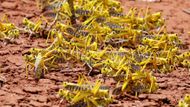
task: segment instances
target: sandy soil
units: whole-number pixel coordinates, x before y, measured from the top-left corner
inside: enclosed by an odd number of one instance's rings
[[[66,106],[65,102],[60,99],[57,95],[58,90],[62,87],[61,85],[63,81],[67,81],[71,82],[77,80],[77,75],[80,73],[85,73],[85,69],[81,68],[79,64],[66,63],[61,71],[50,72],[46,74],[44,79],[42,79],[36,82],[30,73],[28,79],[26,77],[25,66],[24,61],[22,56],[26,51],[32,47],[45,47],[44,42],[46,40],[42,39],[32,38],[30,41],[26,35],[21,35],[19,39],[16,40],[18,44],[11,44],[5,45],[0,41],[0,81],[3,80],[4,81],[3,85],[0,89],[0,106],[13,107],[60,107],[64,107]],[[186,68],[181,68],[177,70],[167,74],[154,74],[157,78],[160,89],[156,92],[151,94],[142,94],[138,97],[134,97],[129,95],[122,98],[117,98],[121,102],[118,104],[112,104],[109,106],[116,107],[173,107],[177,105],[179,99],[183,97],[185,93],[190,93],[190,74]],[[190,37],[187,33],[190,29],[190,15],[183,12],[182,10],[185,9],[190,8],[190,0],[164,0],[159,3],[155,3],[137,2],[125,0],[120,0],[124,3],[121,4],[125,7],[125,11],[129,10],[129,8],[134,6],[141,8],[145,8],[148,6],[152,8],[152,11],[159,11],[163,12],[163,16],[166,20],[168,31],[174,33],[178,33],[180,38],[184,41],[190,50]],[[9,17],[10,21],[20,26],[22,21],[23,17],[26,17],[34,19],[39,16],[40,12],[36,8],[34,0],[0,0],[0,16],[1,18],[5,12]],[[98,77],[97,76],[93,77],[89,77],[90,81]],[[113,80],[109,80],[105,83],[109,84]]]

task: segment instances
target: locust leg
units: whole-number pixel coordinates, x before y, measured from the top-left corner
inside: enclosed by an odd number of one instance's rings
[[[90,76],[93,70],[92,66],[87,62],[85,64],[89,69],[88,76]]]

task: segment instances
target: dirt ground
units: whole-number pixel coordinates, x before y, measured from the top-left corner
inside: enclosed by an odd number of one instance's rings
[[[29,74],[28,79],[26,77],[25,66],[24,61],[22,55],[28,51],[32,47],[45,47],[44,43],[44,39],[33,38],[28,41],[28,36],[22,35],[16,40],[18,44],[10,44],[6,45],[0,42],[0,78],[5,82],[0,89],[0,107],[66,107],[65,101],[63,101],[58,97],[57,93],[60,88],[62,88],[62,82],[67,81],[72,82],[77,80],[77,75],[80,73],[84,73],[85,69],[81,68],[79,64],[66,63],[61,71],[50,72],[46,74],[44,79],[39,80],[39,82],[35,82],[33,76]],[[181,99],[186,93],[190,93],[190,72],[184,68],[180,68],[172,73],[164,74],[154,74],[157,78],[159,89],[155,93],[149,94],[142,94],[138,97],[128,95],[118,99],[121,102],[117,104],[112,104],[109,106],[116,107],[173,107],[177,105],[179,99]],[[162,2],[157,3],[137,2],[125,0],[121,0],[126,12],[131,7],[147,8],[147,6],[151,7],[153,12],[159,11],[163,12],[163,16],[166,20],[168,31],[174,33],[178,33],[180,37],[183,41],[189,47],[188,50],[190,50],[190,35],[186,32],[190,31],[190,14],[185,13],[181,10],[190,8],[190,0],[162,0]],[[40,12],[36,8],[34,0],[0,0],[0,19],[6,13],[9,17],[10,21],[20,26],[22,21],[23,17],[26,17],[34,19],[40,15]],[[94,80],[97,76],[93,77],[89,77],[89,79]],[[105,82],[108,84],[113,80],[109,80]]]

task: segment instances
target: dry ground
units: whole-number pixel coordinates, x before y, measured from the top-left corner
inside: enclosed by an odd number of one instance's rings
[[[0,78],[4,78],[5,82],[0,89],[0,106],[13,107],[49,107],[64,107],[66,106],[65,102],[61,102],[57,95],[57,91],[61,88],[61,82],[66,81],[72,82],[77,80],[77,75],[80,73],[84,73],[86,69],[81,69],[80,65],[76,64],[66,63],[61,71],[51,72],[45,75],[45,79],[41,79],[39,82],[35,82],[34,78],[30,74],[28,79],[26,79],[25,66],[24,61],[22,56],[26,51],[32,47],[45,47],[44,42],[46,40],[42,39],[32,38],[31,40],[27,40],[28,37],[25,35],[21,35],[19,39],[15,40],[19,43],[17,44],[11,44],[5,45],[0,41]],[[173,107],[177,105],[179,99],[183,97],[185,93],[190,93],[190,75],[187,69],[181,68],[180,69],[167,74],[154,74],[157,78],[160,87],[158,91],[152,94],[142,94],[138,97],[127,96],[119,99],[122,102],[118,104],[112,104],[111,107],[153,107],[151,106],[160,107]],[[145,8],[148,6],[152,8],[152,11],[159,11],[163,12],[163,16],[166,20],[167,26],[169,32],[178,33],[180,38],[184,41],[190,50],[190,36],[188,36],[187,32],[190,31],[190,16],[182,11],[184,9],[190,8],[190,0],[164,0],[159,3],[155,3],[137,2],[125,0],[121,0],[122,4],[125,8],[125,11],[129,10],[129,8],[134,6],[141,8]],[[26,17],[34,19],[39,16],[39,12],[36,7],[34,0],[0,0],[0,18],[5,12],[9,17],[10,21],[14,23],[20,27],[23,17]],[[98,78],[97,77],[88,77],[92,80]],[[109,80],[105,83],[109,84],[113,80]]]

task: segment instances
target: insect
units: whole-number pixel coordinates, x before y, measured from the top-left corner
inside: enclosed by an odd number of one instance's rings
[[[0,40],[1,40],[7,43],[17,43],[14,41],[13,40],[19,37],[20,32],[18,28],[19,27],[17,27],[13,24],[8,22],[6,23],[1,23],[1,20],[0,23]]]
[[[64,88],[71,91],[88,91],[92,89],[92,86],[85,85],[81,86],[76,84],[70,83],[64,83]]]
[[[0,39],[2,39],[6,37],[6,34],[4,32],[0,32]]]
[[[159,19],[160,19],[161,15],[161,14],[162,13],[158,12],[153,14],[152,14],[148,16],[147,17],[147,21],[149,21],[152,22],[150,21],[155,22]]]
[[[58,93],[60,96],[65,98],[66,100],[71,101],[74,96],[75,95],[69,92],[71,91],[68,90],[60,89]]]
[[[11,30],[11,29],[15,29],[15,25],[11,23],[1,23],[0,21],[0,31],[3,32],[7,32]]]
[[[180,100],[178,104],[179,107],[188,107],[190,104],[190,95],[186,94],[183,100]]]
[[[110,27],[112,29],[122,29],[123,27],[117,24],[108,22],[105,24]]]
[[[73,28],[66,28],[66,32],[72,35],[75,35],[75,31],[76,32]],[[77,35],[77,37],[78,37],[78,36]]]
[[[115,17],[123,17],[125,15],[120,12],[118,12],[113,8],[112,7],[109,11],[109,15]]]
[[[27,60],[27,65],[26,69],[28,69],[29,65],[30,66],[35,69],[33,69],[33,70],[35,74],[35,78],[38,79],[43,77],[44,76],[44,72],[45,74],[48,70],[47,65],[52,67],[53,66],[54,66],[52,61],[55,57],[56,56],[52,54],[56,49],[57,48],[50,50],[43,50],[35,49],[35,48],[31,50],[31,55],[27,55],[25,56],[25,60]],[[28,73],[28,70],[26,70],[27,71]]]
[[[190,61],[188,60],[182,60],[184,61],[180,63],[185,67],[190,68]]]
[[[150,74],[152,73],[148,73],[139,71],[131,74],[129,74],[128,78],[126,78],[122,84],[122,86],[119,86],[114,89],[112,93],[115,95],[122,94],[124,92],[135,93],[133,94],[138,95],[138,93],[148,92],[152,92],[156,90],[157,88],[156,79]]]
[[[34,23],[28,19],[26,18],[23,19],[23,23],[25,26],[25,30],[24,31],[29,33],[29,35],[30,33],[29,38],[33,35],[37,35],[35,36],[40,35],[40,32],[41,34],[44,30],[44,25],[42,28],[42,20],[39,20],[35,23]]]
[[[92,12],[88,10],[78,9],[74,12],[79,15],[88,16],[92,14]]]
[[[141,68],[142,67],[133,63],[131,65],[130,63],[131,69],[131,70],[135,72],[135,71],[139,71]]]
[[[107,0],[107,4],[111,7],[120,7],[121,3],[119,1],[113,0]]]
[[[25,25],[30,29],[34,28],[35,26],[35,24],[28,19],[26,18],[23,19],[23,24]]]
[[[42,10],[47,6],[48,6],[48,4],[49,0],[36,0],[37,7]]]
[[[189,52],[185,52],[181,54],[176,56],[179,61],[184,61],[182,60],[190,58],[190,52],[188,51]]]
[[[80,101],[76,103],[68,106],[69,107],[87,107],[87,103],[85,102]]]
[[[34,66],[34,70],[35,76],[36,78],[40,78],[43,77],[44,73],[43,75],[44,72],[42,71],[40,71],[42,70],[38,68],[45,67],[46,71],[47,69],[44,64],[41,53],[39,53],[36,58],[36,60]]]
[[[83,84],[85,85],[80,85],[72,83],[65,83],[67,82],[63,83],[64,88],[71,91],[76,92],[80,92],[82,91],[89,92],[94,90],[92,89],[96,87],[92,85],[89,85],[85,84],[87,85]],[[107,89],[107,91],[109,90],[104,87],[99,86],[101,87],[97,88],[101,91],[101,89],[103,93],[105,89],[105,93]]]
[[[124,46],[128,46],[128,42],[130,42],[126,39],[117,39],[119,40],[115,39],[110,39],[109,41],[105,41],[106,44],[111,44],[113,46],[117,47]]]
[[[18,29],[13,29],[15,30],[11,30],[7,32],[8,37],[13,38],[18,38],[20,33]]]
[[[23,23],[26,33],[39,34],[42,32],[48,33],[48,37],[51,41],[47,48],[42,49],[36,48],[30,50],[29,55],[25,56],[27,70],[32,70],[35,74],[35,78],[41,78],[48,71],[55,70],[59,70],[64,63],[72,62],[76,64],[76,66],[84,66],[88,67],[88,75],[91,76],[91,72],[95,75],[101,73],[101,77],[112,78],[115,80],[115,87],[111,88],[107,86],[104,86],[100,80],[96,80],[95,83],[89,81],[83,76],[79,77],[78,83],[72,83],[64,81],[63,85],[63,89],[60,89],[59,94],[62,97],[66,99],[71,106],[104,107],[111,103],[113,94],[121,95],[127,93],[127,94],[138,95],[142,93],[150,93],[156,91],[158,88],[158,84],[156,83],[156,79],[151,72],[157,71],[165,73],[171,71],[176,67],[181,65],[185,66],[189,66],[189,52],[179,54],[180,51],[178,47],[181,43],[177,35],[173,34],[169,34],[165,28],[163,20],[160,13],[151,14],[148,7],[146,11],[140,10],[140,11],[136,8],[131,8],[127,14],[124,14],[121,5],[122,4],[115,0],[53,0],[43,1],[45,6],[41,8],[52,10],[56,17],[51,25],[47,19],[45,26],[41,19],[36,22],[33,22],[28,19],[24,19]],[[9,23],[7,25],[0,22],[0,28],[2,31],[1,38],[8,34],[9,35],[18,35],[18,33],[13,25]],[[109,93],[113,89],[112,95]]]
[[[82,30],[84,30],[88,27],[86,25],[78,24],[74,24],[73,26],[77,31]]]
[[[46,44],[50,38],[51,41],[53,41],[56,34],[57,34],[57,30],[55,29],[51,29],[48,33],[46,41]]]
[[[105,22],[106,21],[106,17],[101,16],[101,17],[96,18],[96,22],[101,23]]]
[[[87,31],[77,31],[79,32],[75,32],[78,33],[80,35],[84,36],[88,36],[89,34],[89,32]]]
[[[78,84],[70,83],[64,83],[64,88],[66,89],[61,89],[60,91],[60,95],[64,97],[69,100],[70,100],[70,101],[72,105],[79,104],[87,104],[87,107],[91,107],[103,105],[107,105],[108,102],[111,102],[111,100],[109,96],[108,91],[109,90],[104,87],[101,88],[101,84],[100,81],[96,81],[95,85],[90,85],[84,77],[80,78],[79,79]],[[110,100],[108,100],[109,98]]]
[[[122,91],[122,86],[120,86],[115,88],[114,88],[112,92],[112,95],[120,95],[122,93],[121,89]]]

